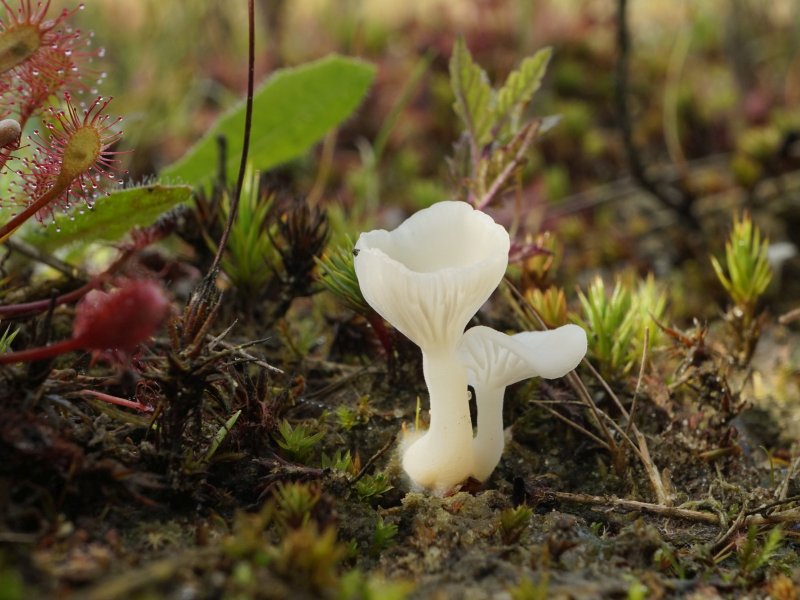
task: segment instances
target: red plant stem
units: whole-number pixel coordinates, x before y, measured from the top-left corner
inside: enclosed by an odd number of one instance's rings
[[[80,394],[112,404],[134,409],[143,412],[153,412],[153,408],[139,402],[129,400],[93,390],[85,389],[79,392]]]
[[[30,362],[48,359],[80,348],[80,340],[75,338],[71,338],[66,340],[47,346],[0,354],[0,364],[9,364],[21,362]]]
[[[35,201],[1,227],[0,228],[0,244],[7,239],[26,221],[64,192],[70,182],[63,182],[60,176],[53,187],[43,194]]]
[[[388,359],[391,360],[393,353],[393,345],[390,334],[386,327],[382,317],[376,314],[367,315],[367,320],[373,329]]]

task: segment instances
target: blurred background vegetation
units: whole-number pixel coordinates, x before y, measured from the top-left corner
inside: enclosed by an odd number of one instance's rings
[[[388,0],[262,0],[257,3],[257,80],[281,67],[297,65],[333,52],[362,57],[378,66],[376,84],[359,113],[306,158],[281,168],[281,183],[348,216],[334,221],[335,232],[353,234],[378,222],[392,227],[407,213],[452,195],[456,188],[447,161],[460,134],[446,67],[455,38],[463,33],[476,62],[484,67],[493,83],[501,82],[520,60],[546,45],[555,48],[551,66],[532,108],[536,115],[560,115],[560,123],[537,143],[519,181],[516,201],[524,207],[521,231],[555,230],[565,246],[564,271],[568,274],[621,264],[666,277],[678,261],[683,271],[674,275],[676,290],[699,284],[695,270],[713,278],[707,265],[695,266],[676,241],[658,236],[683,225],[669,210],[641,193],[631,180],[615,102],[617,60],[617,3],[609,0],[409,0],[399,3]],[[798,244],[797,212],[800,120],[800,5],[791,0],[705,0],[699,1],[633,0],[627,9],[630,38],[628,95],[635,150],[653,177],[673,184],[695,197],[694,213],[705,219],[710,250],[720,253],[735,210],[764,207],[757,218],[771,240]],[[150,176],[177,158],[204,133],[217,116],[242,97],[246,82],[246,7],[244,2],[165,2],[158,0],[93,0],[76,17],[76,26],[92,31],[106,49],[96,68],[109,74],[99,93],[115,96],[114,110],[125,117],[126,145],[135,149],[129,166],[134,181]],[[696,317],[709,313],[709,303],[675,294],[672,311]],[[495,207],[499,219],[511,209]],[[586,237],[587,226],[600,234]]]

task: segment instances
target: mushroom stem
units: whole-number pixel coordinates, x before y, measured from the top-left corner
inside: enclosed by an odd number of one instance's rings
[[[473,456],[473,462],[471,476],[477,480],[482,482],[489,478],[499,462],[503,452],[505,441],[503,422],[503,406],[505,387],[497,387],[476,382],[472,384],[476,395],[477,411],[477,432],[472,442]]]
[[[469,408],[466,370],[454,353],[438,349],[434,351],[423,351],[423,370],[430,397],[430,426],[426,433],[408,447],[403,456],[403,468],[416,485],[443,492],[461,482],[470,475],[473,455],[472,442],[473,436]]]

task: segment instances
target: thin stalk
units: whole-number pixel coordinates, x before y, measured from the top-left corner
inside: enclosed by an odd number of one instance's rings
[[[69,181],[62,182],[60,177],[53,186],[36,200],[22,211],[13,217],[0,228],[0,244],[7,239],[26,221],[51,202],[67,189],[70,183]]]
[[[628,511],[653,514],[668,518],[675,518],[712,525],[727,526],[719,515],[710,512],[693,510],[684,508],[624,499],[611,496],[594,496],[587,494],[562,492],[547,490],[531,490],[535,499],[538,495],[544,499],[553,499],[565,502],[606,507]],[[774,512],[767,515],[757,514],[748,515],[746,510],[740,511],[740,518],[736,519],[735,525],[740,530],[752,525],[758,526],[762,525],[784,523],[800,523],[800,509],[790,509],[782,512]]]
[[[505,185],[510,177],[524,160],[530,146],[536,138],[541,125],[541,121],[535,121],[522,130],[518,135],[522,138],[518,149],[513,158],[497,176],[492,182],[487,192],[475,203],[475,207],[479,210],[483,210],[490,204]]]
[[[225,228],[221,237],[214,260],[208,272],[213,273],[218,269],[237,215],[239,203],[243,186],[249,150],[252,122],[254,87],[254,68],[255,56],[254,43],[255,37],[254,0],[248,0],[248,73],[243,142],[242,151],[236,187]]]
[[[686,190],[652,178],[646,169],[639,150],[634,142],[633,123],[629,98],[629,69],[631,40],[627,17],[627,0],[617,0],[617,26],[616,37],[618,53],[614,93],[615,108],[628,164],[633,178],[639,186],[658,200],[661,204],[674,212],[687,227],[696,232],[700,230],[700,226],[693,213],[694,196]]]
[[[22,362],[30,362],[49,359],[80,348],[80,341],[74,338],[55,343],[49,346],[35,348],[31,348],[14,352],[0,354],[0,364],[10,364]]]
[[[136,401],[129,400],[97,391],[85,389],[79,392],[82,396],[86,396],[90,398],[100,400],[112,404],[129,408],[143,412],[153,412],[153,408]]]

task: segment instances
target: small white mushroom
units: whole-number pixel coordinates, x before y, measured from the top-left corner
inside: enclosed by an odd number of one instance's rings
[[[379,314],[420,347],[423,354],[423,370],[430,397],[430,426],[427,432],[407,447],[403,455],[403,468],[416,485],[437,491],[445,491],[467,478],[472,470],[472,430],[469,412],[466,371],[456,353],[456,347],[469,320],[497,287],[506,270],[510,243],[508,233],[487,215],[462,202],[444,201],[416,213],[391,232],[378,230],[362,234],[356,244],[355,269],[364,298]]]
[[[470,329],[463,335],[458,348],[459,356],[467,369],[469,382],[475,390],[478,415],[477,422],[477,434],[473,441],[473,464],[471,476],[480,481],[486,481],[499,462],[504,446],[502,411],[505,388],[509,385],[534,376],[550,379],[562,377],[577,366],[585,355],[587,348],[587,339],[584,330],[576,325],[565,325],[553,330],[538,332],[525,332],[510,336],[487,327],[479,326]]]

